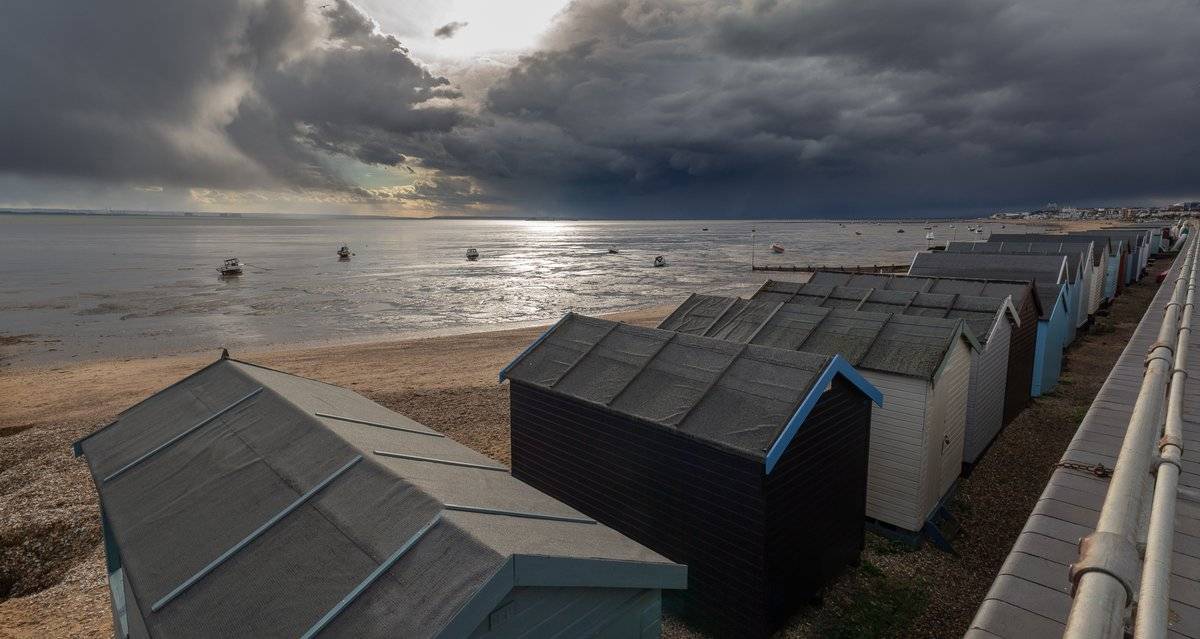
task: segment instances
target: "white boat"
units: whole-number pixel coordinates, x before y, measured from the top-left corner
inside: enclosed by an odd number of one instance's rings
[[[770,248],[774,253],[781,254],[785,252],[785,248],[782,244],[778,243],[773,243]]]
[[[474,248],[469,248],[466,252],[466,258],[470,261],[474,261],[478,260],[479,256],[478,251]]]
[[[974,231],[978,234],[980,234],[984,233],[984,230],[981,226]]]
[[[223,265],[217,269],[222,277],[239,276],[243,274],[243,265],[237,257],[232,257],[224,260]]]
[[[655,267],[663,267],[667,266],[667,262],[662,254],[654,258],[653,265]]]
[[[340,260],[349,260],[353,254],[347,245],[343,245],[337,250],[337,254]]]
[[[935,234],[931,231],[932,232],[928,232],[925,236],[925,239],[931,241],[936,239]]]

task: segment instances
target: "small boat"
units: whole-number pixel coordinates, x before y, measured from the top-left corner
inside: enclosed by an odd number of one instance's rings
[[[654,258],[653,265],[655,267],[663,267],[667,266],[667,262],[662,254]]]
[[[925,235],[925,239],[931,241],[936,239],[934,234],[931,230],[931,232],[929,232]]]
[[[903,229],[897,229],[896,233],[905,233],[905,230]]]
[[[349,260],[353,254],[347,245],[342,245],[337,251],[337,255],[340,260]]]
[[[466,252],[466,258],[470,261],[475,261],[479,259],[479,252],[474,248],[469,248]]]
[[[925,230],[932,230],[933,227],[929,226],[927,226],[922,228]]]
[[[861,232],[855,231],[855,235],[861,236],[862,234]]]
[[[619,252],[617,249],[613,248],[609,248],[607,252],[609,253],[607,254],[618,254]]]
[[[782,244],[778,243],[773,243],[770,247],[773,253],[781,254],[785,252],[785,248]]]
[[[956,228],[956,226],[952,224],[947,228],[954,229]]]
[[[708,227],[704,227],[703,226],[702,231],[708,231],[709,229]]]
[[[981,226],[974,231],[978,234],[980,234],[984,233],[984,230]]]
[[[226,277],[239,276],[243,274],[243,265],[237,257],[235,257],[225,259],[222,266],[217,269],[219,272],[221,277]]]

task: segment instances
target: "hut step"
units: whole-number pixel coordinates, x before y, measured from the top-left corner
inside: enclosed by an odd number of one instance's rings
[[[925,525],[923,531],[924,536],[939,549],[956,555],[952,542],[961,529],[961,522],[943,505],[938,506]]]

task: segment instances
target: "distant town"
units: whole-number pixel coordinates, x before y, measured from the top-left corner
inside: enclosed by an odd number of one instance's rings
[[[1157,218],[1197,217],[1200,213],[1200,201],[1177,202],[1167,206],[1098,207],[1094,208],[1062,206],[1056,203],[1050,203],[1040,209],[1026,212],[1003,212],[992,214],[991,219],[1006,220],[1024,219],[1031,220],[1131,220]]]

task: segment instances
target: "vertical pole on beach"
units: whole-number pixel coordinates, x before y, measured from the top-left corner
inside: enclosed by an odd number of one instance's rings
[[[756,236],[756,228],[752,226],[752,271],[754,270],[755,264]]]

